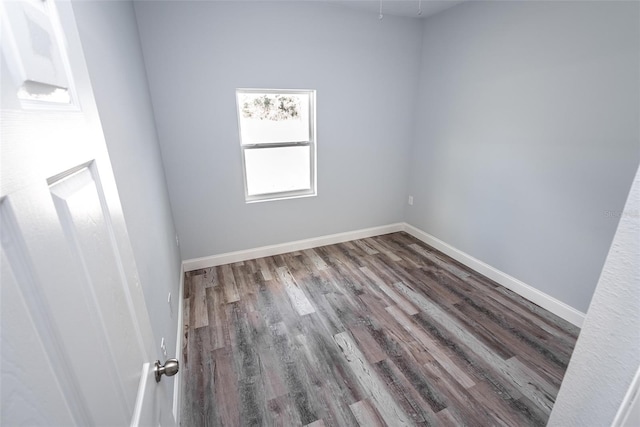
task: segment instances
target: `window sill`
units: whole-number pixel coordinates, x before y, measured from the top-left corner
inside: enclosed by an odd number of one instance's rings
[[[318,192],[314,192],[312,193],[299,194],[287,195],[277,196],[265,198],[253,199],[245,199],[245,204],[250,204],[266,202],[284,200],[303,198],[316,197]]]

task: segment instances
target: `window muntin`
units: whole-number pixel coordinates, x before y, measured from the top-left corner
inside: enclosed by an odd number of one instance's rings
[[[249,202],[308,196],[316,195],[315,146],[315,90],[286,90],[238,89],[236,93],[240,140],[244,170],[245,200]]]

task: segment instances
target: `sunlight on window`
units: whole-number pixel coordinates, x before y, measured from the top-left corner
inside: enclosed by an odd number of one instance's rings
[[[309,140],[309,94],[252,94],[245,93],[239,97],[241,140],[243,145],[266,143],[299,142]]]
[[[315,90],[306,90],[237,89],[237,110],[244,171],[246,201],[250,202],[316,195]]]
[[[247,171],[247,189],[248,195],[269,194],[289,191],[311,189],[310,170],[310,147],[306,146],[300,147],[279,147],[249,150],[245,151],[245,163]]]

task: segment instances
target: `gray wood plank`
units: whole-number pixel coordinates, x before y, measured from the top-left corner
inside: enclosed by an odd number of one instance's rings
[[[191,298],[194,310],[194,327],[195,329],[208,326],[209,322],[208,317],[206,296],[205,291],[205,287],[202,279],[202,275],[192,276],[192,287],[193,295]]]
[[[392,251],[379,244],[375,239],[371,238],[367,239],[365,239],[368,245],[385,255],[392,261],[397,262],[403,260],[398,256]]]
[[[224,285],[223,290],[224,288],[226,302],[229,303],[236,302],[240,300],[240,298],[234,275],[232,270],[231,265],[224,265],[219,267],[222,278]]]
[[[364,390],[375,405],[384,421],[390,426],[407,426],[412,425],[411,419],[395,401],[382,382],[365,358],[354,342],[349,333],[343,332],[334,336],[334,340],[340,348]]]
[[[457,266],[453,264],[448,263],[444,261],[439,257],[435,254],[431,252],[426,250],[417,244],[408,245],[410,248],[424,257],[440,268],[441,268],[447,271],[464,280],[470,277],[470,273]]]
[[[272,278],[271,272],[264,258],[261,258],[257,260],[258,266],[259,264],[260,271],[265,281],[270,280],[272,280],[273,276]]]
[[[328,268],[328,267],[324,260],[317,254],[315,250],[311,249],[307,249],[309,250],[304,250],[303,253],[312,261],[314,265],[317,270],[324,270]]]
[[[380,417],[380,416],[373,406],[366,399],[354,403],[349,406],[361,427],[384,427],[385,425],[384,421]]]
[[[285,267],[280,267],[277,269],[277,273],[284,286],[285,290],[294,308],[299,315],[304,315],[314,313],[315,309],[302,290],[298,285],[288,269]]]
[[[469,376],[450,359],[435,341],[416,325],[401,311],[397,308],[393,306],[385,308],[417,341],[421,343],[439,364],[444,368],[465,388],[471,387],[476,384]]]
[[[548,419],[579,330],[403,232],[385,235],[184,273],[184,336],[182,354],[183,395],[182,400],[182,426],[220,425],[323,426],[392,425],[497,426],[544,425]]]
[[[369,278],[374,282],[379,289],[383,291],[383,293],[408,314],[410,315],[417,314],[418,312],[417,308],[406,299],[398,294],[385,283],[381,278],[376,275],[367,267],[361,267],[360,270]]]

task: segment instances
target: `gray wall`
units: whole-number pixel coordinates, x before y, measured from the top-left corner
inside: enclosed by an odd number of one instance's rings
[[[175,220],[180,237],[183,257],[188,259],[403,221],[409,147],[413,126],[413,108],[418,77],[421,34],[420,21],[387,16],[380,22],[375,15],[312,2],[141,2],[135,6]],[[317,90],[318,142],[318,197],[262,203],[245,204],[235,105],[235,89],[240,87],[275,88],[308,88]]]
[[[169,358],[175,354],[181,257],[175,241],[175,232],[158,143],[132,3],[127,1],[92,1],[74,3],[73,7],[113,169],[118,188],[139,274],[157,345],[157,359],[164,359],[159,347],[161,338],[165,338]],[[171,396],[174,381],[162,382]],[[174,296],[170,308],[167,302],[169,292]]]
[[[406,221],[467,253],[584,312],[588,306],[619,219],[613,212],[622,210],[639,158],[639,70],[640,56],[639,2],[470,2],[453,8],[425,20],[418,108],[407,195],[414,195],[414,205],[406,208]]]
[[[621,219],[579,337],[549,420],[549,426],[611,426],[614,418],[640,364],[640,175],[636,174],[633,187]]]

